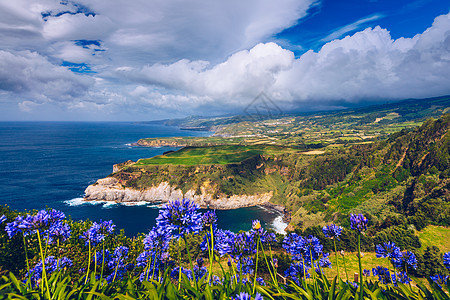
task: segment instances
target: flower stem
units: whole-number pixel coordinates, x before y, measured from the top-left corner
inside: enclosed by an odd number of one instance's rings
[[[181,240],[179,237],[178,242],[179,259],[179,273],[178,286],[178,290],[180,290],[181,284]]]
[[[334,238],[333,240],[334,244],[335,256],[336,262],[337,272],[338,282],[340,279],[339,265],[338,262],[338,256],[336,248],[336,242]]]
[[[191,268],[193,279],[195,283],[197,289],[198,291],[198,285],[196,277],[194,271],[194,269],[191,256],[190,253],[187,241],[185,236],[183,236],[185,242],[185,246],[187,251],[188,256]]]
[[[49,285],[48,287],[48,282],[45,269],[45,259],[42,247],[42,245],[39,230],[37,230],[38,241],[39,243],[40,251],[42,262],[42,278],[45,283],[46,286],[48,299],[51,299]]]
[[[26,243],[25,236],[26,235],[22,234],[23,237],[24,249],[25,254],[27,269],[29,277],[31,275],[30,272],[29,262],[28,257]],[[30,282],[30,289],[31,287],[31,280]]]
[[[361,233],[358,233],[358,257],[359,269],[360,285],[359,290],[360,288],[359,299],[362,300],[363,298],[363,279],[362,272],[361,255],[361,243],[360,241]]]
[[[272,272],[266,256],[265,253],[264,248],[260,240],[258,241],[261,243],[261,247],[264,259],[265,259],[267,267],[268,267],[269,273],[273,282],[276,287],[278,287],[278,283],[276,279],[276,274],[272,274]]]
[[[257,246],[256,253],[256,257],[255,270],[253,286],[253,290],[252,294],[256,293],[255,292],[256,284],[257,273],[258,265],[259,245],[260,241],[260,237],[258,234]],[[270,272],[270,266],[268,266],[269,270]]]
[[[211,239],[210,256],[210,263],[209,270],[208,278],[207,280],[209,284],[210,280],[210,279],[212,275],[212,268],[214,256],[214,248],[213,231],[213,227],[211,223],[210,227],[211,235]]]
[[[87,283],[88,277],[90,271],[91,249],[91,243],[89,239],[88,244],[88,267],[85,280],[85,284]]]
[[[104,266],[105,260],[105,245],[103,241],[102,246],[102,265],[101,274],[100,278],[103,279]]]

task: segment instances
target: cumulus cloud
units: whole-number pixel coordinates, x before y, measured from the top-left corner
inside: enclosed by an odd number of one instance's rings
[[[77,75],[63,67],[57,66],[51,63],[44,57],[35,52],[26,51],[14,52],[0,51],[0,91],[12,92],[17,98],[25,97],[29,97],[29,101],[41,102],[50,101],[65,101],[83,96],[87,89],[93,84],[93,79]],[[29,110],[31,106],[29,102],[25,102],[22,106]]]
[[[141,114],[156,119],[164,110],[181,114],[239,112],[256,96],[263,91],[285,109],[295,109],[306,104],[320,108],[335,107],[357,102],[435,96],[450,94],[450,14],[439,16],[428,30],[411,38],[393,39],[388,30],[378,27],[368,28],[346,37],[342,36],[382,16],[372,15],[332,32],[325,40],[331,40],[318,51],[311,50],[296,58],[292,52],[273,42],[275,34],[295,24],[308,13],[308,9],[319,3],[315,0],[251,0],[207,1],[195,0],[155,1],[139,0],[131,1],[87,0],[69,1],[47,0],[0,1],[0,100],[8,99],[23,111],[43,110],[46,103],[60,103],[68,109],[80,112],[95,110],[112,114]]]
[[[273,43],[259,44],[249,50],[238,51],[222,63],[212,66],[208,62],[183,60],[170,64],[156,64],[138,69],[122,68],[116,72],[130,80],[149,85],[163,87],[167,90],[190,94],[193,98],[201,96],[204,101],[200,102],[194,101],[191,105],[205,104],[205,99],[211,103],[217,102],[227,106],[243,107],[263,90],[274,99],[292,108],[299,107],[306,102],[321,105],[323,101],[333,105],[337,103],[399,99],[413,97],[431,97],[450,93],[450,14],[437,17],[432,26],[423,33],[411,38],[392,39],[388,31],[379,27],[368,28],[351,36],[325,44],[318,52],[309,51],[295,60],[293,53]]]

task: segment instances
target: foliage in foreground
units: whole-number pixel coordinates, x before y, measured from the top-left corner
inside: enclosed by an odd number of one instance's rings
[[[198,206],[188,200],[169,202],[160,212],[155,227],[140,240],[142,247],[137,249],[135,244],[117,243],[113,245],[111,241],[121,237],[113,233],[115,225],[110,221],[95,223],[83,230],[70,226],[62,212],[51,209],[18,216],[13,220],[4,215],[0,217],[0,225],[11,239],[22,238],[25,257],[26,272],[19,280],[11,271],[0,278],[0,299],[357,299],[449,299],[450,281],[446,273],[436,274],[428,279],[429,287],[413,279],[410,271],[417,267],[417,260],[413,252],[403,251],[391,241],[376,245],[377,257],[387,259],[391,266],[379,266],[371,270],[362,269],[361,238],[367,229],[368,220],[362,214],[350,216],[350,226],[357,236],[359,271],[360,276],[353,281],[348,277],[346,265],[340,266],[337,257],[336,241],[341,238],[343,227],[333,224],[323,227],[323,234],[333,242],[336,269],[344,267],[347,275],[345,280],[338,276],[331,280],[327,279],[325,268],[331,268],[331,258],[318,238],[312,235],[305,237],[293,232],[284,238],[282,245],[287,254],[289,264],[284,273],[279,269],[278,258],[272,250],[276,241],[274,235],[264,230],[256,219],[250,231],[235,233],[218,229],[216,225],[217,218],[213,210],[202,214],[198,210]],[[75,237],[87,253],[80,252],[82,259],[68,256],[67,242]],[[450,252],[443,255],[443,265],[450,270]],[[209,265],[204,265],[203,257],[209,261]],[[220,271],[214,271],[213,266],[220,267]],[[198,245],[194,247],[196,236]],[[187,257],[188,262],[183,261],[183,257]]]

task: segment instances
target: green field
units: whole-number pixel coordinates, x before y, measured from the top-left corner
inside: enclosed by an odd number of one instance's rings
[[[450,251],[450,227],[436,226],[430,225],[421,231],[417,233],[421,241],[422,245],[421,250],[424,251],[427,247],[436,246],[444,253]]]
[[[265,154],[270,155],[274,154],[298,152],[296,149],[276,146],[264,145],[251,145],[249,146],[233,145],[227,146],[197,147],[186,147],[174,152],[146,159],[141,159],[135,164],[136,166],[145,165],[163,165],[167,164],[174,165],[222,165],[242,162],[244,160],[257,155]]]

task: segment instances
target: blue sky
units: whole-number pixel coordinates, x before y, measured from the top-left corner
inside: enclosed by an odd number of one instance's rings
[[[349,27],[347,31],[341,35],[334,37],[339,38],[345,35],[351,34],[368,27],[380,26],[389,30],[392,38],[395,39],[402,37],[412,37],[418,33],[421,33],[428,28],[436,16],[449,13],[450,7],[449,2],[440,0],[418,0],[414,1],[400,0],[354,0],[338,1],[326,0],[318,3],[310,9],[306,18],[299,20],[298,24],[284,30],[276,34],[276,38],[287,41],[286,46],[293,45],[292,49],[298,56],[306,50],[312,49],[317,50],[325,44],[324,38],[350,25],[355,25]],[[298,49],[295,45],[301,45],[304,49]]]
[[[450,94],[450,5],[448,1],[428,0],[409,1],[363,0],[336,1],[296,0],[230,0],[226,1],[178,0],[167,1],[139,0],[132,1],[116,0],[112,6],[110,0],[36,0],[31,3],[26,0],[0,1],[0,120],[148,120],[195,115],[215,115],[227,113],[242,113],[245,108],[260,92],[264,92],[284,111],[336,109],[411,98],[424,98]]]

